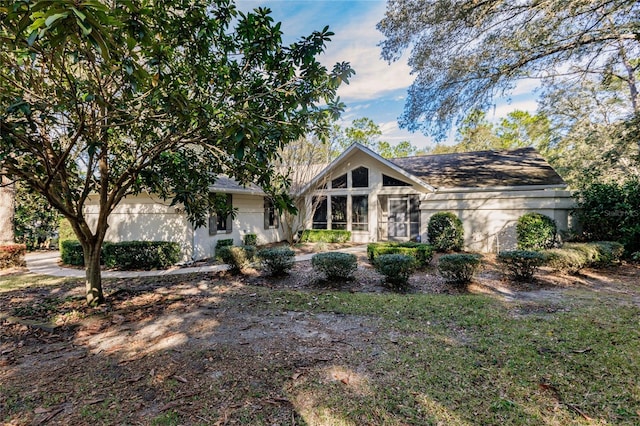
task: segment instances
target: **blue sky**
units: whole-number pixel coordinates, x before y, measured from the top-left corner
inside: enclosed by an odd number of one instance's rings
[[[342,124],[348,126],[352,120],[361,117],[369,117],[379,124],[383,133],[381,139],[394,143],[406,140],[421,148],[433,144],[432,139],[419,133],[411,133],[398,127],[397,119],[403,111],[407,90],[414,79],[406,62],[406,55],[397,62],[390,64],[380,58],[379,42],[384,38],[375,26],[384,16],[387,1],[377,0],[360,0],[356,1],[330,0],[235,0],[239,10],[247,11],[260,6],[270,7],[274,20],[282,22],[282,29],[286,42],[290,42],[328,25],[335,34],[322,60],[327,67],[342,61],[350,62],[356,73],[349,85],[340,88],[339,95],[347,107],[342,117]],[[518,109],[534,112],[536,108],[535,98],[531,93],[535,86],[529,82],[522,82],[512,93],[511,100],[497,100],[495,108],[487,113],[489,120],[498,120],[509,112]],[[454,134],[452,130],[449,140],[453,140]]]

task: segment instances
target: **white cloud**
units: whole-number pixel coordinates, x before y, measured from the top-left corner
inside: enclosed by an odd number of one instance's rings
[[[380,58],[381,48],[377,45],[382,39],[382,35],[376,28],[376,24],[382,19],[385,9],[385,3],[381,2],[375,7],[370,8],[365,15],[353,17],[349,20],[332,28],[336,35],[332,39],[322,60],[326,66],[330,66],[336,62],[348,61],[357,74],[352,77],[350,84],[341,86],[338,93],[344,100],[359,100],[376,99],[383,95],[398,89],[406,89],[413,81],[409,67],[403,59],[390,64]]]
[[[535,99],[525,99],[517,101],[506,103],[506,102],[497,104],[495,109],[488,110],[487,117],[491,121],[495,119],[497,120],[505,117],[511,112],[515,110],[527,111],[533,114],[537,111],[538,105]]]

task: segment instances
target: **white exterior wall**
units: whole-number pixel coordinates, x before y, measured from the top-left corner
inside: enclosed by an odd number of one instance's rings
[[[125,198],[108,218],[109,227],[105,239],[112,242],[131,241],[169,241],[179,243],[182,250],[182,261],[196,260],[214,256],[216,240],[234,238],[234,245],[241,245],[244,234],[255,233],[258,237],[258,244],[277,242],[283,239],[281,230],[276,228],[264,229],[264,199],[262,195],[232,194],[232,205],[237,209],[237,215],[233,222],[231,234],[223,232],[210,236],[207,225],[195,230],[178,207],[169,207],[169,202],[150,195],[142,195]],[[86,215],[89,226],[96,226],[98,211],[97,200],[87,205]]]
[[[570,192],[559,190],[531,190],[527,191],[505,190],[485,192],[468,190],[470,192],[441,192],[425,195],[420,204],[421,213],[422,235],[423,241],[427,241],[427,227],[429,219],[434,213],[448,211],[457,215],[462,221],[465,234],[465,249],[472,251],[485,252],[494,252],[516,248],[516,224],[519,217],[526,213],[535,212],[545,215],[555,220],[559,230],[567,230],[569,226],[569,214],[575,204]]]
[[[208,226],[202,227],[195,230],[194,247],[194,259],[199,259],[213,257],[215,253],[215,247],[218,240],[234,238],[234,245],[242,245],[244,235],[253,233],[257,235],[259,245],[269,243],[283,241],[283,233],[280,228],[275,228],[265,229],[264,224],[264,198],[261,196],[245,194],[232,194],[232,206],[237,209],[237,213],[236,217],[233,221],[231,233],[220,231],[215,235],[209,235],[209,231]]]
[[[166,241],[179,243],[183,254],[183,262],[192,258],[192,229],[184,214],[180,212],[178,208],[169,206],[170,202],[156,197],[142,194],[138,196],[125,198],[110,215],[108,221],[109,226],[104,240],[112,242],[131,241]],[[93,228],[97,222],[98,214],[97,200],[93,200],[87,206],[85,210],[87,221]]]

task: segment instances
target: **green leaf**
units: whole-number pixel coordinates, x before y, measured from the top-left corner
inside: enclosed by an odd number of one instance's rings
[[[61,13],[57,13],[50,16],[45,20],[45,24],[47,27],[51,27],[53,23],[54,23],[59,20],[68,17],[69,13],[70,12],[63,12]]]

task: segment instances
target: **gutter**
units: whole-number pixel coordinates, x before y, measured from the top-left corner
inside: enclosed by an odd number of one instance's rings
[[[441,187],[436,189],[435,193],[449,193],[472,192],[480,192],[513,191],[551,190],[566,190],[568,184],[557,184],[555,185],[537,185],[515,186],[506,186],[484,187],[457,187],[445,188]]]

